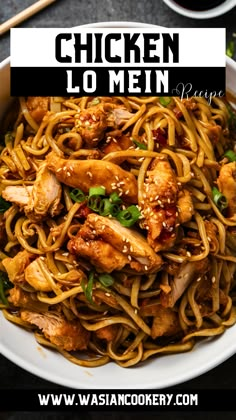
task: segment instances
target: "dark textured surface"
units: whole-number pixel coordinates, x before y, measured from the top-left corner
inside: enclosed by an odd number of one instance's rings
[[[227,40],[231,39],[233,34],[236,30],[236,8],[220,17],[214,19],[198,21],[181,16],[169,9],[161,0],[147,0],[143,1],[127,0],[123,1],[101,0],[59,0],[54,4],[48,7],[22,24],[23,27],[69,27],[87,23],[107,21],[131,21],[151,23],[171,27],[226,27]],[[180,390],[203,389],[228,389],[236,389],[236,357],[235,355],[221,365],[201,376],[177,386]],[[28,388],[41,389],[59,388],[59,386],[41,379],[27,372],[0,356],[0,389],[9,389],[9,399],[10,397],[10,389]],[[91,419],[95,417],[94,413],[84,413],[80,415],[53,413],[49,414],[31,413],[0,413],[0,419],[8,420],[55,419]],[[29,0],[0,0],[0,24],[18,12],[34,2]],[[95,418],[104,419],[112,417],[113,420],[118,420],[126,418],[133,419],[141,419],[145,415],[135,413],[127,415],[112,413],[97,414]],[[0,38],[0,61],[10,55],[10,37],[8,32]],[[160,418],[172,420],[185,419],[191,418],[190,413],[162,413]],[[222,419],[223,413],[193,413],[191,417],[196,418],[201,415],[203,419]],[[223,416],[230,420],[235,418],[235,413],[228,413]],[[157,418],[156,414],[149,413],[149,418]]]

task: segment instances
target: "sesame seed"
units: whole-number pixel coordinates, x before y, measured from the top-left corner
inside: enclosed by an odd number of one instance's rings
[[[148,269],[148,266],[146,264],[144,267],[145,271],[149,270]]]
[[[68,177],[72,175],[71,174],[68,170],[67,172],[67,175]]]
[[[112,296],[111,295],[111,294],[107,292],[104,294],[108,297]]]
[[[127,255],[129,256],[127,257],[130,262],[132,259],[131,255]]]
[[[214,277],[213,275],[212,280],[211,278],[213,285],[215,283],[216,279],[215,275]]]
[[[68,252],[64,252],[65,253],[61,253],[63,254],[61,255],[66,257],[70,254]]]
[[[134,313],[137,314],[138,312],[137,308],[135,308]]]
[[[196,282],[200,282],[201,281],[201,277],[198,277],[196,281]]]
[[[186,254],[189,258],[190,257],[192,256],[191,252],[187,251]]]

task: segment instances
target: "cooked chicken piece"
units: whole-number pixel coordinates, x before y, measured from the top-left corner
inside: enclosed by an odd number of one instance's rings
[[[23,290],[22,289],[22,288],[16,285],[15,287],[9,290],[9,294],[8,301],[14,305],[16,307],[18,307],[30,310],[36,311],[43,312],[48,310],[48,304],[41,302],[37,300],[36,294],[27,292]]]
[[[30,197],[31,196],[33,187],[31,186],[7,186],[2,192],[2,197],[6,200],[14,203],[20,207],[20,209],[22,209],[28,204]]]
[[[78,118],[76,122],[76,127],[82,138],[90,149],[96,147],[99,142],[103,137],[105,131],[107,127],[107,112],[110,107],[100,102],[99,104],[80,111]]]
[[[48,281],[45,277],[43,273],[40,268],[39,261],[40,259],[40,263],[44,265],[45,270],[47,270],[47,268],[43,261],[39,257],[36,259],[27,266],[25,270],[25,281],[31,285],[36,291],[41,291],[45,292],[52,291],[52,288]]]
[[[207,125],[208,132],[208,136],[213,145],[214,145],[219,141],[222,131],[222,127],[219,125],[209,125],[208,127]]]
[[[194,208],[190,192],[188,190],[184,189],[183,190],[179,192],[178,197],[177,205],[178,213],[178,220],[180,224],[188,222],[192,217],[194,213]]]
[[[95,236],[89,228],[87,228],[86,237],[84,233],[85,238],[78,236],[74,239],[71,239],[68,244],[68,249],[71,253],[78,254],[79,257],[82,257],[87,259],[100,270],[109,273],[115,270],[121,270],[125,265],[129,264],[128,258],[119,251],[115,249],[112,245],[103,241],[99,238],[96,241]]]
[[[170,308],[166,308],[159,304],[158,307],[158,313],[154,316],[152,325],[151,330],[151,335],[154,340],[158,337],[165,336],[173,336],[177,334],[181,331],[181,328],[179,322],[178,313],[174,311]]]
[[[35,97],[28,97],[26,103],[26,105],[33,119],[38,123],[40,123],[47,112],[49,108],[49,97],[45,97],[37,96]]]
[[[86,330],[83,327],[78,320],[70,321],[66,320],[61,314],[53,312],[46,312],[42,314],[34,312],[26,311],[21,311],[21,319],[37,326],[42,331],[46,338],[54,344],[62,349],[69,351],[81,350],[86,349],[90,338],[90,333]]]
[[[113,110],[114,111],[110,112],[107,122],[109,126],[113,126],[117,127],[126,122],[135,115],[131,113],[126,109],[122,107],[124,106],[118,106],[116,105]]]
[[[62,190],[61,186],[55,175],[47,169],[46,163],[43,163],[37,172],[36,179],[33,186],[7,186],[2,193],[5,200],[13,202],[23,209],[26,215],[30,220],[38,222],[42,220],[49,215],[53,217],[59,213],[62,207],[60,203]]]
[[[179,272],[175,275],[173,279],[170,283],[171,291],[167,294],[162,291],[160,295],[160,300],[162,305],[166,307],[173,307],[177,301],[183,294],[189,285],[195,280],[204,276],[209,269],[209,262],[207,258],[199,261],[193,262],[185,262],[180,265]]]
[[[87,193],[90,187],[99,186],[105,186],[107,195],[113,192],[116,192],[121,195],[126,202],[137,203],[137,195],[138,191],[137,186],[137,180],[133,174],[121,168],[117,165],[113,163],[99,160],[76,160],[70,159],[68,160],[60,158],[56,153],[52,152],[47,156],[46,160],[48,168],[54,173],[59,181],[69,186],[76,188],[80,188],[83,192]]]
[[[25,250],[17,253],[15,257],[11,258],[9,257],[2,260],[2,263],[7,272],[9,278],[12,283],[20,283],[24,282],[25,278],[25,271],[26,267],[30,264],[31,261],[34,256],[27,251]]]
[[[105,145],[102,149],[102,150],[105,155],[110,153],[128,149],[132,146],[134,146],[134,144],[129,137],[125,135],[122,135],[116,138],[112,137],[108,137]],[[119,164],[121,164],[125,159],[126,161],[126,157],[122,157],[118,159],[116,159],[116,163]]]
[[[147,238],[148,242],[156,252],[167,249],[174,245],[176,237],[177,207],[178,187],[176,177],[167,159],[160,157],[153,160],[147,174],[144,185],[144,199],[142,203],[144,220],[142,220],[140,225],[148,230],[148,234]]]
[[[96,331],[95,333],[98,338],[102,340],[106,340],[108,342],[113,341],[117,335],[117,334],[119,327],[118,325],[110,325],[106,326],[97,330]]]
[[[114,270],[121,270],[125,265],[129,265],[132,270],[144,273],[156,272],[162,267],[162,260],[147,243],[145,238],[135,230],[124,227],[115,219],[103,217],[93,213],[89,214],[85,223],[78,233],[77,236],[69,241],[68,246],[69,251],[91,259],[95,265],[101,267],[105,272],[110,272]]]
[[[41,165],[41,166],[37,173],[36,179],[34,183],[31,196],[29,201],[27,205],[24,210],[27,216],[32,220],[39,221],[48,216],[49,215],[53,217],[59,213],[62,207],[60,203],[61,199],[62,189],[60,184],[57,179],[53,173],[49,171],[45,163]]]
[[[217,184],[220,191],[227,199],[228,203],[227,212],[227,217],[231,218],[236,221],[236,162],[231,162],[222,166],[220,170],[219,176],[217,180]]]
[[[202,315],[202,316],[211,315],[214,313],[212,302],[213,296],[218,289],[218,285],[217,287],[216,285],[214,277],[213,279],[209,276],[207,276],[200,282],[195,294],[195,299],[196,301],[199,305],[199,309]],[[225,308],[228,303],[228,296],[222,291],[224,290],[219,289],[219,305],[223,308]]]

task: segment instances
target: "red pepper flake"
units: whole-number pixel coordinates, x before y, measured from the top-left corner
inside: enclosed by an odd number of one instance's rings
[[[153,130],[152,129],[152,133],[155,141],[162,147],[167,145],[167,134],[165,130],[160,128],[158,128]]]
[[[166,241],[171,240],[169,239],[173,236],[173,232],[174,231],[170,232],[164,228],[163,228],[160,235],[158,239],[161,243],[165,243]]]
[[[92,212],[87,205],[85,201],[84,203],[81,204],[76,215],[80,218],[82,218],[86,219],[91,212]]]
[[[177,107],[176,106],[173,110],[173,111],[175,115],[178,120],[182,118],[183,114],[181,110]]]

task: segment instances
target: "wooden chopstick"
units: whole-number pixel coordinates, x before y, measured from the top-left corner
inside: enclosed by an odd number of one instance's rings
[[[35,3],[22,11],[5,22],[0,25],[0,36],[2,35],[10,29],[21,23],[35,14],[47,6],[56,1],[57,0],[40,0]]]

